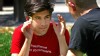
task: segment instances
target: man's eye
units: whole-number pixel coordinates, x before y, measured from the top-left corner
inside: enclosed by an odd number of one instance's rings
[[[47,19],[48,19],[51,17],[49,16],[44,17]]]
[[[35,19],[42,19],[39,17],[35,17]]]

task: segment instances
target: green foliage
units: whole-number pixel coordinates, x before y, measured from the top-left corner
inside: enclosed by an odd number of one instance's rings
[[[0,56],[10,56],[10,50],[11,38],[11,34],[7,32],[3,33],[0,33]]]
[[[83,56],[87,56],[85,53]]]

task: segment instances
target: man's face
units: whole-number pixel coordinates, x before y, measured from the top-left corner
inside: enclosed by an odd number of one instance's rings
[[[46,34],[47,31],[49,27],[50,23],[51,16],[48,10],[44,10],[44,11],[36,13],[32,16],[32,27],[34,28],[34,32],[35,34],[40,36]]]

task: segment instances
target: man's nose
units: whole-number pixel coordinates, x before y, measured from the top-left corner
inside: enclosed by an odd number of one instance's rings
[[[45,19],[42,19],[41,21],[41,25],[44,26],[46,25]]]

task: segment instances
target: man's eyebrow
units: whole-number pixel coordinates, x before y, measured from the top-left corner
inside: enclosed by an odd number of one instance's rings
[[[49,15],[45,15],[47,16],[51,16],[51,14],[47,14]]]

